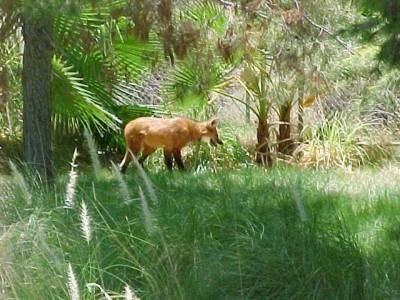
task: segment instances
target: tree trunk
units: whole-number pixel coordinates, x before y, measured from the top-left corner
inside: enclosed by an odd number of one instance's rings
[[[268,166],[268,167],[272,165],[272,161],[269,144],[268,142],[269,138],[269,130],[268,121],[266,120],[260,119],[258,120],[257,135],[256,157],[256,162],[263,165]]]
[[[291,103],[285,103],[279,107],[279,118],[280,124],[279,124],[278,147],[278,152],[285,154],[291,154],[293,147],[292,148],[293,141],[291,139],[291,129],[290,125],[291,113]]]
[[[299,96],[298,105],[298,134],[299,138],[298,139],[299,142],[302,142],[302,134],[304,126],[304,108],[302,103],[301,102],[303,98],[300,98]],[[304,94],[305,93],[300,94],[303,96]]]
[[[250,96],[248,92],[246,92],[245,97],[246,104],[245,109],[245,116],[247,124],[250,124],[251,122],[251,113],[250,109],[251,101]]]
[[[51,133],[51,114],[52,110],[51,83],[52,67],[51,63],[53,55],[52,38],[52,19],[44,17],[32,17],[24,17],[23,29],[24,45],[22,78],[23,92],[23,146],[24,158],[29,167],[38,174],[43,182],[48,183],[52,180],[53,175],[52,164]]]
[[[7,102],[8,102],[9,88],[8,76],[6,68],[0,68],[0,111],[3,112]]]
[[[306,74],[305,65],[306,46],[307,45],[303,44],[301,60],[302,66],[301,70],[301,74],[299,74],[300,79],[301,77],[300,84],[298,98],[298,113],[297,111],[298,119],[298,142],[302,142],[302,136],[304,125],[304,112],[303,101],[305,94],[305,72]]]

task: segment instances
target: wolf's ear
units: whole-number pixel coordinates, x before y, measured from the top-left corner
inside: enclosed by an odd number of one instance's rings
[[[214,128],[218,125],[219,121],[219,120],[218,118],[214,118],[209,121],[209,126],[214,127]]]

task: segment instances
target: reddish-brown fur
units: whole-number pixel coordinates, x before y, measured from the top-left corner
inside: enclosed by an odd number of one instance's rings
[[[142,154],[138,161],[142,164],[149,155],[159,148],[163,148],[164,153],[165,163],[168,169],[172,171],[173,157],[179,169],[184,169],[181,154],[181,149],[190,143],[195,141],[208,139],[212,145],[223,144],[219,138],[216,127],[218,122],[214,119],[204,122],[199,122],[185,118],[176,117],[167,119],[150,117],[142,117],[133,120],[128,123],[124,129],[124,133],[126,145],[126,153],[120,165],[121,171],[124,172],[132,159],[132,154],[136,156]]]

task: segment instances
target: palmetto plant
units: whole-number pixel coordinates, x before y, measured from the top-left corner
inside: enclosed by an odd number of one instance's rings
[[[213,1],[197,1],[192,1],[190,6],[181,4],[177,6],[175,13],[171,18],[171,23],[179,17],[181,19],[180,23],[175,26],[170,47],[172,47],[176,56],[179,60],[175,62],[175,67],[170,74],[165,87],[167,98],[174,104],[186,110],[190,109],[194,113],[203,112],[212,97],[213,92],[217,91],[228,79],[233,68],[232,64],[223,60],[223,57],[218,53],[217,49],[218,41],[223,35],[228,26],[228,12],[220,5]]]
[[[120,128],[123,119],[151,113],[153,108],[133,104],[129,91],[125,90],[124,97],[114,97],[116,85],[121,82],[133,82],[138,80],[140,74],[147,70],[154,61],[151,57],[157,58],[160,48],[155,33],[151,33],[148,41],[138,41],[131,29],[134,24],[126,15],[128,11],[128,1],[115,0],[117,1],[104,1],[100,4],[92,5],[88,2],[69,9],[80,13],[57,13],[53,25],[54,36],[53,41],[54,52],[53,63],[53,125],[56,131],[63,134],[80,132],[84,128],[102,133],[116,130]],[[11,10],[17,11],[16,5],[9,6],[5,1],[0,6],[0,11],[4,16],[0,36],[12,35],[12,29],[18,29],[18,15]],[[124,88],[119,86],[119,91]]]
[[[74,129],[81,127],[95,128],[97,132],[112,130],[120,127],[121,119],[125,108],[135,114],[135,110],[126,105],[131,104],[128,91],[125,97],[113,97],[117,84],[123,82],[134,82],[152,63],[151,57],[155,57],[160,48],[154,32],[147,41],[140,41],[132,34],[130,21],[123,15],[124,1],[115,1],[104,7],[99,12],[90,8],[83,9],[79,17],[70,19],[63,17],[58,18],[55,23],[55,37],[57,49],[55,63],[58,76],[56,81],[59,85],[55,90],[57,100],[55,125],[65,128]],[[149,114],[151,109],[144,110],[138,108],[136,115]],[[68,97],[72,105],[65,106]],[[73,89],[61,89],[68,85]],[[119,90],[123,89],[122,85],[118,85]],[[75,42],[70,43],[71,39]]]

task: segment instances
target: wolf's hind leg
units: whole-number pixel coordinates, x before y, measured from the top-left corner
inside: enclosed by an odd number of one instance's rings
[[[139,162],[142,166],[143,168],[143,164],[144,162],[147,158],[149,156],[154,152],[155,152],[156,148],[153,148],[148,146],[144,146],[143,150],[142,151],[141,158],[140,156]]]
[[[174,158],[177,165],[180,170],[185,170],[185,168],[182,160],[181,151],[179,150],[174,150],[173,153]]]

